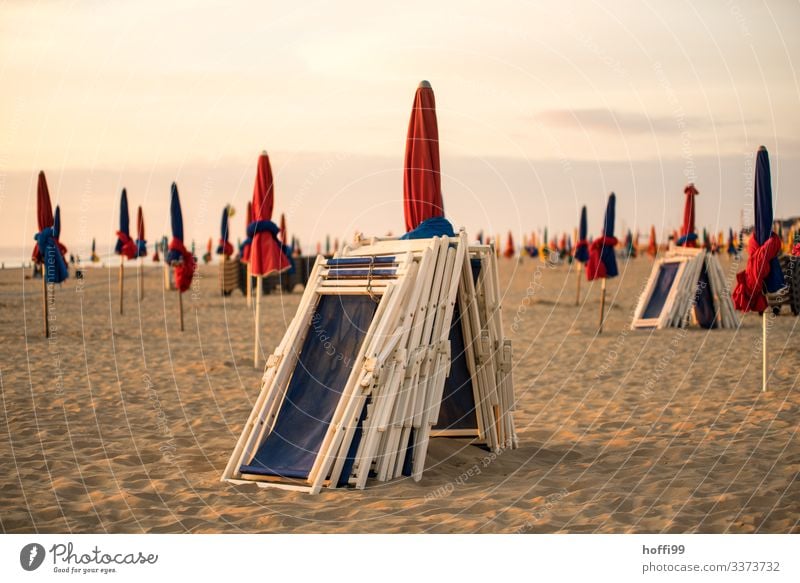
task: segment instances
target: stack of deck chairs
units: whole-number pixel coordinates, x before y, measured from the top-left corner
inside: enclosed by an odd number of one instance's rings
[[[739,323],[725,279],[725,274],[716,256],[703,248],[685,248],[673,244],[664,256],[656,261],[645,289],[639,298],[631,328],[653,328],[684,327],[691,324],[696,324],[706,328],[732,329],[737,327]]]
[[[490,246],[469,246],[463,230],[458,236],[411,240],[358,238],[331,259],[317,258],[296,315],[273,354],[268,359],[260,393],[221,479],[226,481],[318,493],[322,487],[365,487],[369,480],[385,481],[403,476],[421,480],[431,436],[467,437],[494,451],[518,446],[513,419],[514,401],[510,340],[504,339],[500,309],[500,294],[495,252]]]

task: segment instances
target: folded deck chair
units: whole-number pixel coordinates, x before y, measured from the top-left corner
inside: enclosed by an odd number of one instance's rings
[[[428,442],[439,416],[446,379],[451,370],[452,323],[457,299],[467,312],[465,347],[482,344],[470,373],[476,387],[478,423],[492,447],[498,448],[502,439],[512,440],[510,369],[510,346],[503,342],[492,348],[489,339],[502,338],[498,312],[482,326],[480,313],[491,314],[499,290],[486,287],[497,277],[490,247],[478,248],[473,254],[481,262],[480,270],[493,275],[479,280],[480,295],[476,291],[465,236],[412,240],[358,239],[331,259],[317,258],[295,318],[267,364],[261,392],[222,477],[226,481],[318,492],[320,488],[347,485],[363,488],[370,477],[383,481],[405,473],[419,481],[424,468]],[[501,368],[486,366],[486,362],[499,363],[509,361],[508,371],[498,376]]]

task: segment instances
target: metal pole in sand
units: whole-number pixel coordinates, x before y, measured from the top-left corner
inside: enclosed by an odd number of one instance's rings
[[[252,307],[252,288],[251,290],[252,280],[250,261],[246,265],[246,291],[247,307],[250,308]]]
[[[598,334],[602,333],[603,329],[604,319],[604,314],[606,294],[606,278],[603,278],[601,285],[601,293],[600,314],[600,318]]]
[[[42,273],[43,289],[42,287],[43,295],[43,304],[44,326],[45,337],[48,338],[50,337],[49,321],[49,313],[48,290],[46,278],[46,268],[44,264],[42,264],[41,275]]]
[[[766,392],[767,388],[767,378],[768,374],[767,369],[768,358],[767,351],[767,311],[765,310],[762,314],[762,392]]]
[[[260,340],[260,307],[262,291],[262,277],[256,275],[255,320],[254,356],[254,367],[258,369],[259,362]]]
[[[576,265],[577,269],[577,290],[575,304],[577,307],[580,303],[580,298],[581,278],[582,274],[581,263],[575,259],[572,259]]]
[[[176,287],[177,295],[178,293],[179,307],[180,327],[180,331],[183,332],[184,330],[184,313],[183,308],[182,293],[180,289]]]
[[[144,296],[143,275],[143,261],[144,261],[143,257],[139,257],[138,272],[138,284],[139,300],[142,301]]]
[[[123,301],[124,279],[124,255],[120,255],[121,263],[120,261],[119,280],[119,310],[121,316],[123,313]]]

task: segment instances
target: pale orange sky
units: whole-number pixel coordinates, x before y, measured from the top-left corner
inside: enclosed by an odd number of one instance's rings
[[[800,214],[800,86],[795,66],[800,56],[800,6],[795,2],[600,2],[409,2],[387,7],[368,2],[253,3],[199,2],[11,2],[0,9],[0,246],[28,246],[35,228],[35,174],[44,168],[54,197],[62,206],[65,241],[80,249],[95,237],[104,244],[114,239],[119,189],[127,185],[132,208],[143,203],[151,240],[166,231],[169,182],[179,180],[188,237],[202,242],[217,234],[220,210],[229,201],[241,210],[251,194],[257,154],[267,148],[276,174],[276,212],[288,213],[289,229],[310,247],[327,232],[348,238],[354,230],[381,233],[402,229],[402,160],[406,128],[414,90],[420,78],[432,81],[438,104],[446,212],[456,225],[518,234],[549,224],[552,230],[573,229],[581,203],[589,205],[589,229],[596,232],[608,190],[617,191],[621,227],[670,229],[679,221],[683,184],[692,176],[700,190],[698,222],[715,230],[738,224],[740,211],[748,202],[750,156],[762,142],[771,150],[776,215]],[[234,239],[245,229],[240,214],[233,219]]]

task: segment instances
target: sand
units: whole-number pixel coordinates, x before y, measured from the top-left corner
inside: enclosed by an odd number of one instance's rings
[[[629,332],[633,308],[652,265],[646,257],[620,263],[621,276],[609,282],[609,310],[604,334],[596,335],[600,286],[583,283],[581,305],[575,306],[575,274],[564,267],[549,268],[537,260],[500,260],[506,334],[513,340],[520,448],[493,456],[463,440],[434,439],[422,482],[403,479],[358,490],[325,491],[317,496],[220,483],[219,478],[259,389],[261,371],[252,368],[253,318],[239,292],[226,299],[218,295],[217,266],[202,267],[194,289],[185,295],[186,332],[178,332],[177,294],[163,292],[161,269],[146,269],[144,303],[137,302],[135,269],[126,269],[125,315],[118,315],[117,269],[90,269],[82,286],[73,278],[56,291],[54,338],[48,342],[42,332],[41,286],[19,269],[0,270],[0,383],[3,387],[0,420],[0,525],[4,532],[391,532],[652,532],[800,532],[800,446],[797,435],[800,407],[800,320],[785,312],[770,322],[771,390],[760,393],[760,318],[750,314],[736,331],[673,330]],[[301,298],[300,292],[263,298],[263,341],[267,353],[276,345]],[[731,278],[736,267],[723,258],[723,267]]]

